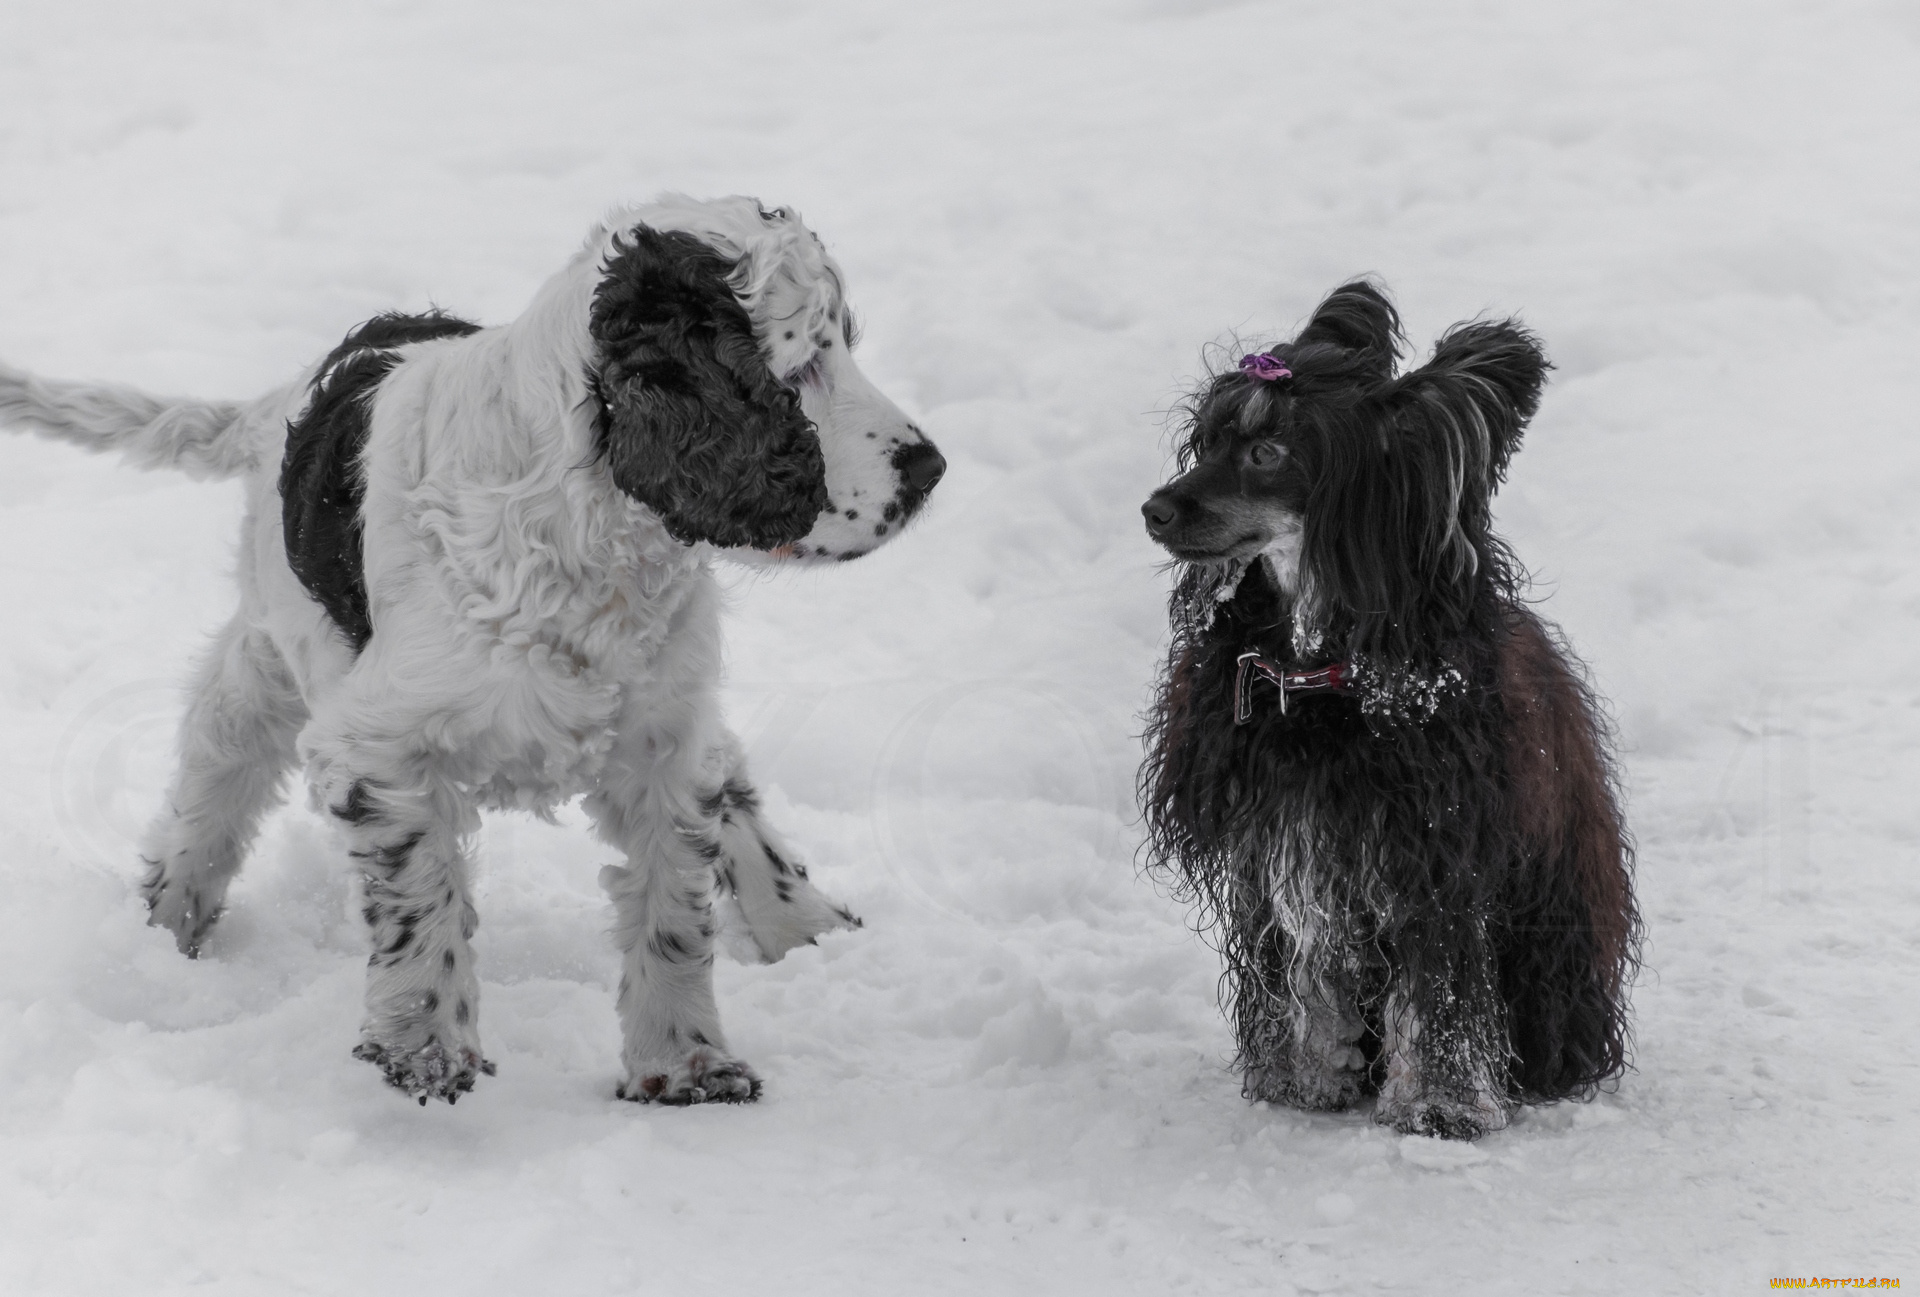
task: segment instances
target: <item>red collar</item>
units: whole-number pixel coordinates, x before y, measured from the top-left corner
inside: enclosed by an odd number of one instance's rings
[[[1350,663],[1338,662],[1312,669],[1290,670],[1250,649],[1239,655],[1236,675],[1234,720],[1237,725],[1247,723],[1252,717],[1252,689],[1256,679],[1263,678],[1279,687],[1281,712],[1286,714],[1288,694],[1321,692],[1344,693],[1350,690],[1353,672]]]

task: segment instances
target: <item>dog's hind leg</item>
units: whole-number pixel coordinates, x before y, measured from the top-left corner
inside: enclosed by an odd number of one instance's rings
[[[145,834],[141,854],[148,868],[142,884],[151,924],[171,930],[181,951],[196,957],[208,932],[220,914],[229,885],[239,869],[266,812],[277,803],[307,711],[276,647],[242,613],[225,626],[198,665],[178,734],[178,765],[161,812]]]
[[[722,853],[717,865],[722,896],[731,894],[760,959],[775,962],[794,946],[812,943],[819,934],[834,928],[857,928],[863,925],[851,910],[827,897],[811,883],[805,866],[760,816],[759,799],[735,745],[729,742],[721,755],[725,776],[719,790],[708,799],[706,809],[717,812],[716,830]]]

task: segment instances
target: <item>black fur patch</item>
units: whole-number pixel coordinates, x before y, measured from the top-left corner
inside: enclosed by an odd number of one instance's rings
[[[314,380],[307,410],[290,422],[280,478],[285,546],[290,568],[358,652],[372,636],[363,562],[361,504],[365,490],[360,461],[368,433],[369,405],[375,389],[400,359],[393,349],[413,343],[476,333],[478,325],[433,311],[421,315],[383,314],[355,328],[325,360]]]
[[[365,781],[356,780],[349,788],[347,796],[341,806],[329,807],[330,812],[337,818],[348,824],[358,826],[377,820],[380,815],[380,809],[369,795]]]
[[[657,930],[647,938],[648,952],[667,963],[682,963],[694,959],[697,952],[675,932],[664,930]]]
[[[676,541],[772,550],[806,536],[827,502],[824,459],[817,433],[802,411],[797,394],[769,371],[749,319],[728,281],[737,265],[689,233],[656,231],[642,224],[616,241],[593,301],[590,324],[598,368],[589,378],[597,398],[596,441],[617,487],[655,512]]]
[[[408,863],[412,851],[424,837],[424,831],[416,831],[393,843],[382,844],[363,850],[353,850],[348,853],[352,858],[372,863],[390,871],[396,871]]]

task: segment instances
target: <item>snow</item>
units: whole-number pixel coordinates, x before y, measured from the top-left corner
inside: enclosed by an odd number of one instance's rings
[[[666,1111],[617,1103],[609,916],[581,821],[489,820],[481,845],[483,1029],[501,1072],[456,1108],[415,1108],[351,1058],[364,953],[341,851],[303,808],[274,817],[202,961],[142,925],[132,842],[161,795],[185,664],[227,611],[240,495],[19,437],[0,440],[0,1169],[0,1288],[10,1293],[549,1292],[1750,1292],[1786,1275],[1919,1277],[1920,925],[1920,520],[1920,291],[1920,18],[1905,0],[1654,3],[820,3],[119,2],[12,0],[0,16],[0,356],[41,371],[220,397],[278,383],[375,310],[428,304],[506,320],[608,205],[663,190],[752,193],[799,208],[846,266],[866,331],[863,366],[935,436],[953,466],[926,520],[896,545],[844,569],[735,584],[729,702],[780,824],[868,925],[767,966],[721,964],[720,1002],[735,1045],[768,1079],[757,1107]],[[1523,313],[1560,365],[1499,508],[1502,523],[1618,710],[1650,940],[1637,996],[1637,1070],[1595,1102],[1533,1111],[1472,1148],[1402,1138],[1367,1121],[1246,1106],[1229,1072],[1212,955],[1133,867],[1137,716],[1164,641],[1163,577],[1136,510],[1168,466],[1161,416],[1216,347],[1287,333],[1325,290],[1358,271],[1386,277],[1418,342],[1477,312]]]

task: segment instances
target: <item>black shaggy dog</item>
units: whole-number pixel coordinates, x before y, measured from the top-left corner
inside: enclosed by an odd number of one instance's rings
[[[1631,844],[1621,822],[1604,723],[1564,640],[1522,601],[1523,572],[1491,526],[1491,500],[1539,400],[1548,364],[1535,337],[1513,321],[1455,326],[1423,367],[1395,376],[1401,333],[1396,310],[1374,286],[1357,281],[1332,293],[1296,339],[1211,380],[1192,400],[1175,479],[1144,504],[1148,532],[1178,560],[1170,660],[1150,717],[1140,792],[1150,836],[1148,858],[1216,931],[1247,1098],[1334,1111],[1377,1093],[1376,1120],[1404,1132],[1470,1139],[1504,1125],[1509,1105],[1586,1095],[1627,1066],[1626,988],[1637,963],[1639,923],[1630,888]]]

